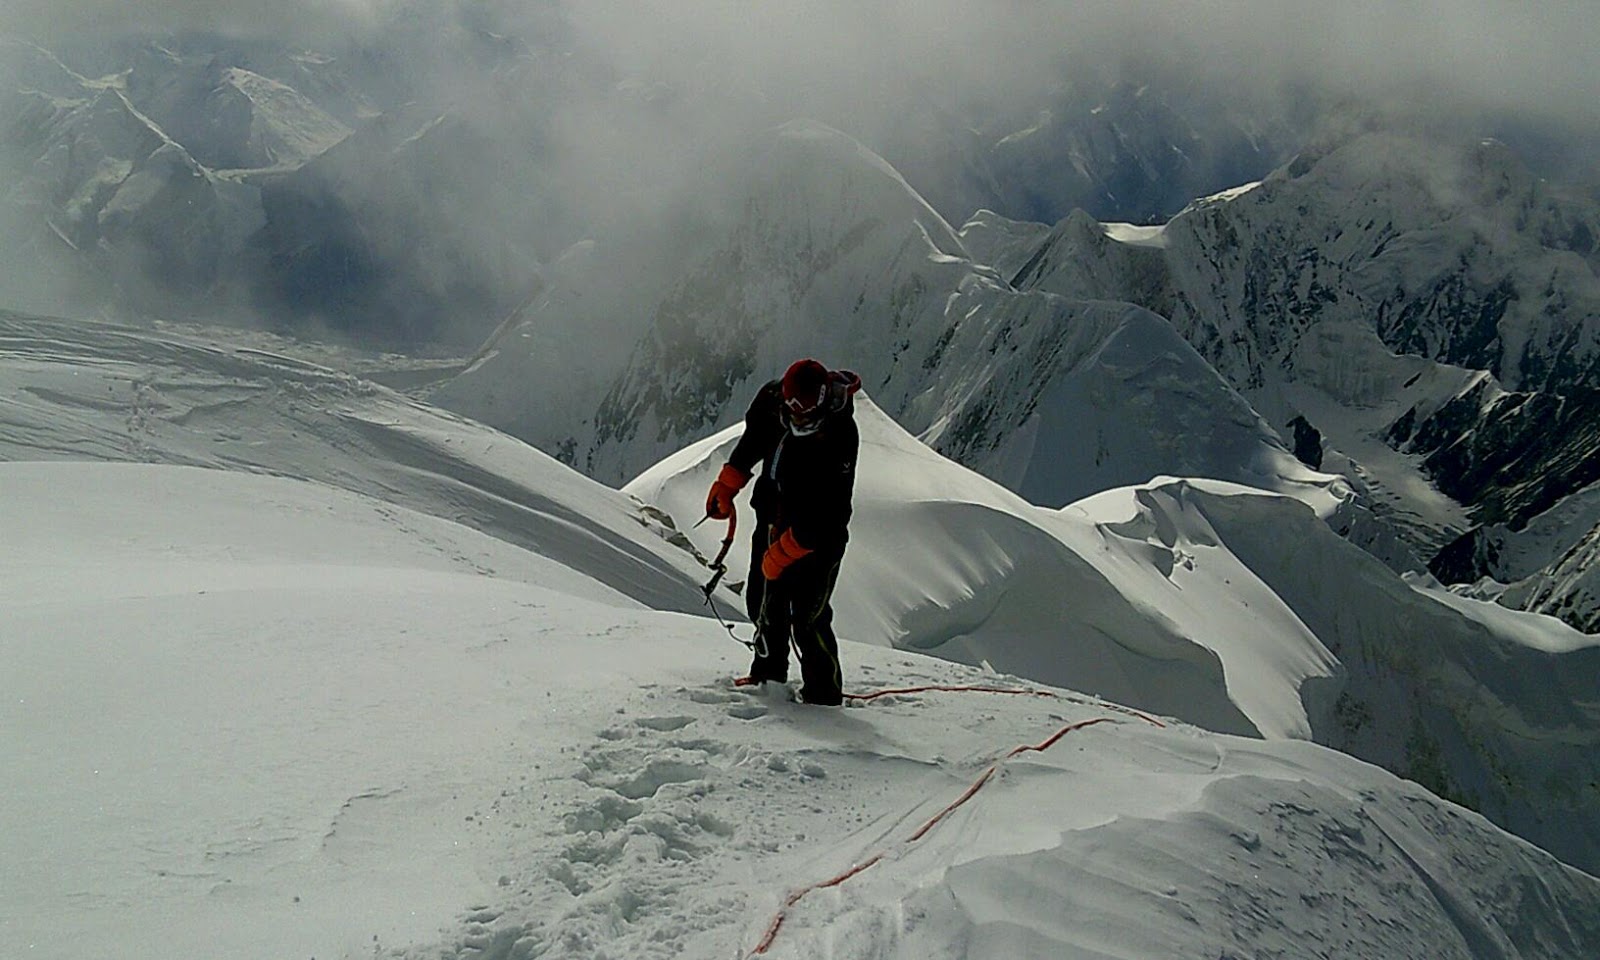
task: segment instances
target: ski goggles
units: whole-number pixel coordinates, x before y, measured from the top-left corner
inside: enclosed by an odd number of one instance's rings
[[[825,384],[820,386],[814,396],[796,396],[783,399],[791,428],[798,434],[813,432],[821,422],[824,412],[824,404],[827,388]]]

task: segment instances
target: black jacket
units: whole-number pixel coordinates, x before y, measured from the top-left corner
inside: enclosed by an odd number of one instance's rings
[[[827,414],[816,431],[806,436],[791,434],[782,401],[781,381],[775,379],[761,387],[745,415],[745,430],[728,460],[735,467],[757,478],[751,502],[760,524],[775,527],[774,534],[789,528],[800,545],[817,552],[842,554],[847,540],[859,439],[854,416],[853,394],[860,388],[860,377],[847,371],[831,372]],[[758,462],[765,463],[758,475],[755,467]]]

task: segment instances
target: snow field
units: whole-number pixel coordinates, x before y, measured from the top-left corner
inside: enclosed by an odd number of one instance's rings
[[[518,578],[549,573],[510,565],[498,543],[468,530],[304,481],[165,466],[6,463],[1,601],[12,614],[1,636],[0,723],[0,765],[16,785],[0,805],[4,861],[0,942],[14,955],[469,958],[750,956],[784,910],[766,957],[1214,956],[1220,950],[1277,949],[1348,928],[1343,956],[1451,955],[1452,943],[1516,943],[1527,955],[1576,956],[1595,942],[1596,882],[1377,769],[1311,745],[1237,740],[1178,725],[1160,729],[1096,699],[939,692],[885,695],[846,709],[818,709],[729,687],[745,656],[710,620],[648,611],[601,588],[582,598]],[[846,641],[847,686],[854,692],[932,685],[1033,686],[980,670]],[[967,803],[953,803],[1009,751],[1085,721],[1044,750],[1006,758]],[[790,895],[877,857],[872,867],[783,908]]]

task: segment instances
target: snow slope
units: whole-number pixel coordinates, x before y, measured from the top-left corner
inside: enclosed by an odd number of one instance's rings
[[[857,413],[863,436],[850,548],[835,597],[840,634],[1095,693],[1213,729],[1277,738],[1315,739],[1400,772],[1591,869],[1600,864],[1600,794],[1584,786],[1600,779],[1600,638],[1583,636],[1549,617],[1517,613],[1411,586],[1332,529],[1350,520],[1339,484],[1300,489],[1300,500],[1223,482],[1166,478],[1105,492],[1056,511],[1038,507],[923,447],[865,398]],[[736,426],[670,457],[625,488],[687,525],[702,513],[704,493],[741,430]],[[722,534],[717,524],[689,531],[701,551],[711,551]],[[733,557],[728,580],[742,582],[748,559]]]
[[[348,374],[250,347],[116,325],[31,317],[0,311],[0,459],[136,461],[190,465],[308,478],[451,519],[600,576],[618,590],[656,609],[693,609],[701,567],[637,504],[610,488],[574,476],[569,469],[513,438]]]
[[[446,521],[303,480],[168,465],[0,463],[3,526],[0,715],[0,765],[10,786],[0,801],[0,953],[33,957],[609,957],[846,956],[865,958],[1290,955],[1578,958],[1600,946],[1600,883],[1382,770],[1305,743],[1249,741],[1137,716],[1089,697],[958,692],[890,695],[831,711],[733,692],[722,682],[743,654],[708,620],[645,610],[581,574]],[[965,683],[1022,690],[1020,682],[909,654],[846,642],[851,690]],[[994,765],[970,801],[951,806]],[[868,863],[833,887],[808,889]]]
[[[1327,527],[1354,523],[1348,500],[1332,480],[1289,488],[1314,509],[1222,487],[1163,481],[1129,489],[1072,512],[1043,510],[932,453],[866,404],[870,452],[851,568],[839,595],[845,635],[1091,691],[1223,731],[1316,739],[1357,753],[1460,799],[1581,865],[1593,863],[1592,796],[1564,785],[1589,782],[1595,720],[1589,713],[1592,643],[1558,639],[1559,654],[1447,611],[1347,549]],[[0,318],[0,454],[9,459],[99,459],[186,464],[308,478],[454,521],[574,567],[649,608],[705,613],[697,587],[707,576],[680,529],[697,519],[717,456],[702,444],[683,453],[694,467],[673,480],[666,496],[633,488],[670,517],[584,478],[518,441],[347,375],[271,353],[162,332],[8,315]],[[691,533],[703,556],[715,550],[719,533],[706,525]],[[1550,621],[1513,618],[1524,634],[1553,637]],[[1403,623],[1442,647],[1417,657]],[[1083,629],[1068,644],[1063,624]]]

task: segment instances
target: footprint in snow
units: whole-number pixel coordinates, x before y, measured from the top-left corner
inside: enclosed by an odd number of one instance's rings
[[[610,786],[623,797],[636,800],[655,797],[664,787],[703,780],[711,771],[707,765],[697,760],[664,754],[649,758],[642,767],[625,779]]]
[[[710,689],[691,689],[686,691],[689,699],[693,702],[708,705],[719,705],[736,702],[743,700],[743,696],[730,690]]]
[[[695,718],[686,716],[670,716],[666,717],[648,717],[635,720],[635,724],[640,727],[657,732],[675,732],[695,722]]]

